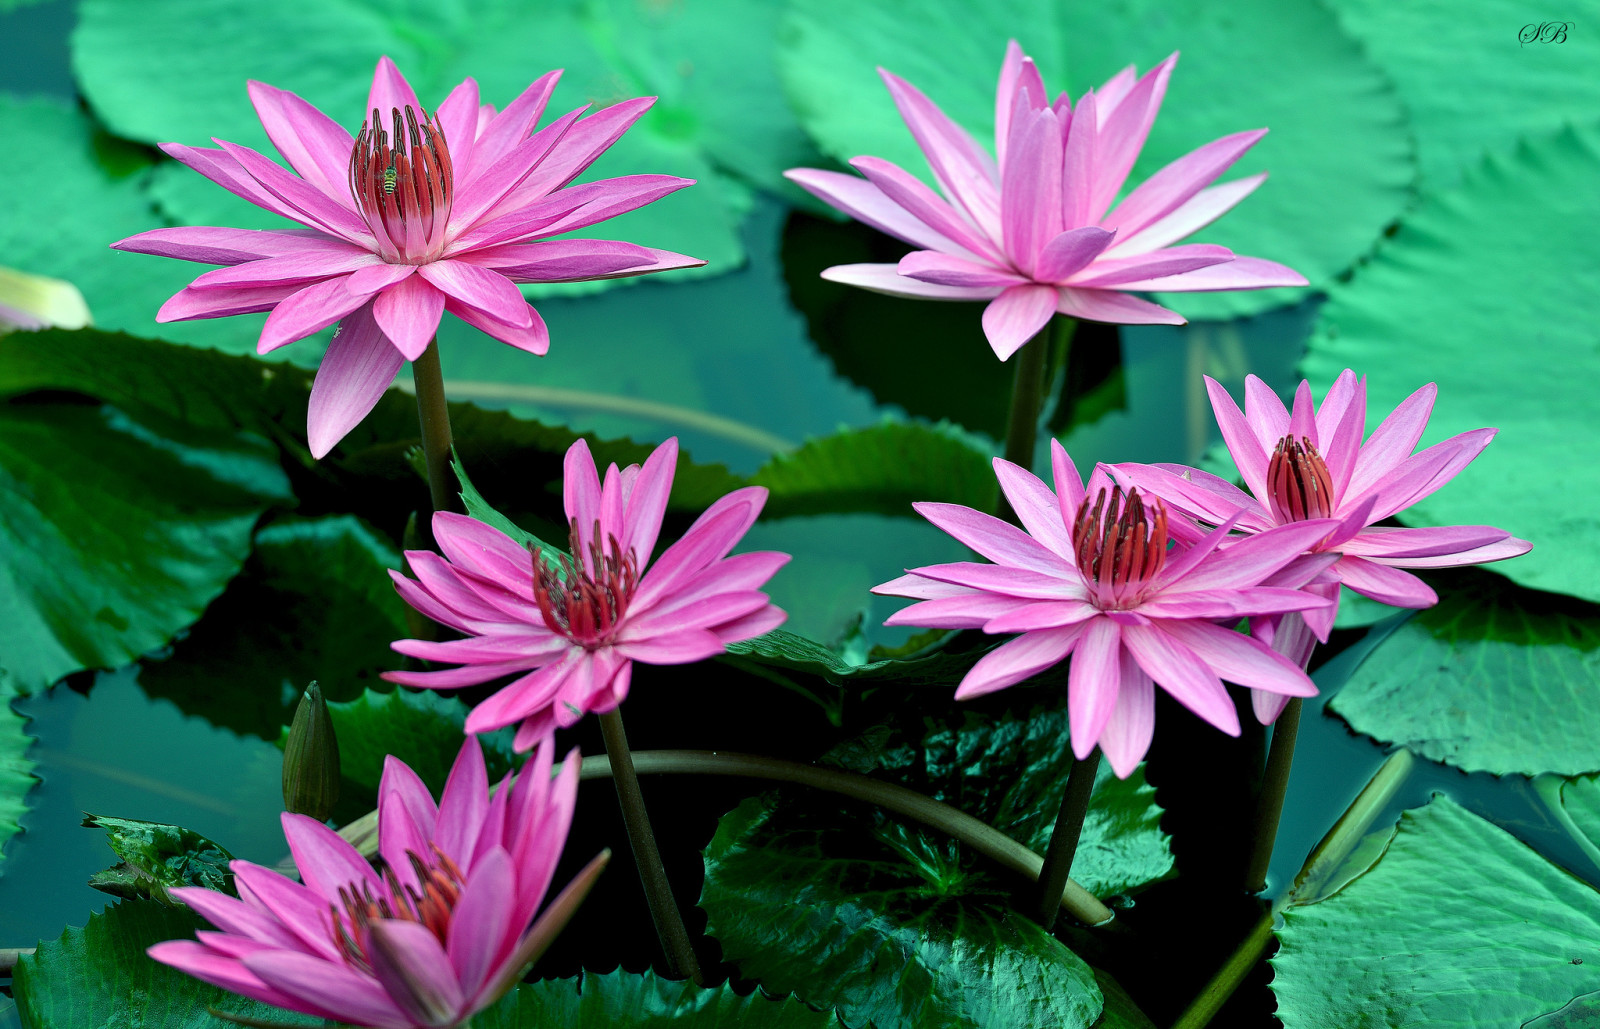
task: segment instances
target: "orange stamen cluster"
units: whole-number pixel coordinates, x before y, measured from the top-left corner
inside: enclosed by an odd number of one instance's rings
[[[1330,517],[1335,506],[1331,476],[1326,464],[1309,438],[1302,436],[1298,441],[1291,433],[1280,440],[1270,460],[1267,476],[1268,500],[1278,523]]]
[[[608,536],[609,552],[602,547],[600,523],[596,520],[588,545],[587,562],[559,554],[560,575],[542,560],[542,551],[532,546],[534,573],[534,597],[547,627],[577,644],[592,647],[605,642],[625,615],[639,580],[636,554],[631,548],[624,554],[615,536]],[[572,555],[580,555],[583,548],[575,518],[569,524]]]
[[[444,136],[435,119],[407,105],[403,110],[391,109],[393,133],[384,131],[380,111],[375,108],[356,139],[351,158],[349,175],[352,195],[361,214],[377,240],[382,258],[389,263],[422,264],[436,259],[442,254],[453,197],[453,168]]]
[[[415,922],[424,926],[443,944],[446,940],[452,911],[464,887],[464,877],[458,866],[434,844],[430,844],[434,861],[430,864],[410,850],[407,854],[420,887],[401,883],[391,868],[384,869],[387,894],[375,894],[370,883],[352,884],[339,888],[343,911],[331,905],[334,941],[350,964],[368,973],[373,971],[368,945],[368,928],[373,920],[384,919]]]
[[[1153,516],[1148,515],[1144,502],[1136,488],[1125,493],[1115,486],[1110,493],[1102,487],[1092,502],[1087,497],[1081,504],[1073,525],[1072,538],[1078,566],[1103,608],[1115,609],[1139,603],[1143,588],[1164,566],[1168,543],[1167,514],[1161,502],[1155,499]]]

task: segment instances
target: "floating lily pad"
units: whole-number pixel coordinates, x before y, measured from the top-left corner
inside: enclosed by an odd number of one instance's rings
[[[1595,296],[1600,295],[1600,256],[1591,227],[1600,222],[1600,128],[1573,127],[1523,143],[1511,155],[1491,157],[1466,175],[1460,187],[1431,196],[1403,222],[1393,239],[1345,285],[1332,286],[1303,367],[1318,394],[1347,366],[1367,377],[1369,429],[1419,386],[1437,381],[1438,398],[1423,446],[1484,425],[1499,428],[1498,437],[1474,463],[1436,493],[1399,514],[1410,525],[1493,524],[1535,543],[1532,553],[1492,567],[1523,586],[1600,600],[1600,476],[1585,474],[1573,442],[1593,437],[1593,404],[1580,384],[1600,380],[1600,328],[1591,314]]]
[[[547,980],[521,985],[498,1004],[475,1016],[472,1023],[482,1029],[531,1029],[560,1026],[564,1029],[610,1029],[621,1025],[636,1029],[656,1029],[669,1025],[686,1029],[844,1029],[832,1011],[816,1011],[792,997],[772,998],[758,992],[743,997],[726,984],[709,988],[664,979],[651,972],[636,976],[620,969],[604,974],[585,972],[580,978]]]
[[[1268,184],[1195,239],[1288,264],[1321,287],[1363,255],[1404,205],[1414,172],[1403,108],[1386,78],[1315,0],[1259,0],[1222,7],[1199,0],[1059,5],[1037,0],[1008,0],[976,6],[957,0],[919,4],[913,15],[893,0],[795,0],[785,27],[778,66],[800,119],[824,152],[841,161],[866,153],[883,157],[921,175],[926,167],[874,69],[881,65],[915,84],[987,147],[992,144],[994,89],[1007,40],[1014,37],[1036,59],[1050,88],[1078,95],[1133,62],[1143,71],[1180,48],[1183,53],[1161,113],[1129,182],[1137,183],[1182,154],[1225,134],[1267,126],[1272,132],[1236,166],[1239,173],[1271,172]],[[1301,290],[1167,295],[1160,300],[1193,319],[1249,315],[1300,299]]]
[[[84,813],[83,827],[106,829],[107,843],[120,860],[118,864],[92,876],[88,885],[126,899],[148,899],[178,907],[168,892],[171,888],[196,886],[234,894],[233,877],[227,866],[233,857],[226,849],[195,832],[180,826]]]
[[[1481,573],[1459,577],[1437,606],[1417,614],[1395,630],[1358,667],[1328,706],[1359,731],[1469,772],[1533,775],[1549,772],[1570,776],[1600,769],[1595,740],[1600,737],[1600,608],[1566,598],[1517,588],[1500,577]]]
[[[1522,1026],[1565,1007],[1574,997],[1600,990],[1600,963],[1593,958],[1600,933],[1600,895],[1508,834],[1439,794],[1426,807],[1405,812],[1382,859],[1325,900],[1285,910],[1271,986],[1278,998],[1278,1016],[1287,1029],[1338,1026],[1495,1025]]]
[[[328,1026],[324,1020],[249,1000],[207,984],[146,956],[146,948],[163,940],[193,938],[195,930],[208,925],[192,913],[150,901],[124,901],[90,917],[85,928],[68,927],[59,939],[40,943],[36,954],[22,957],[14,972],[14,991],[24,1025],[37,1029],[80,1029],[128,1024],[130,1005],[136,1003],[140,1029],[223,1029],[236,1024],[208,1014],[208,1006],[236,1015],[294,1026]]]
[[[1488,152],[1511,151],[1519,137],[1554,132],[1568,122],[1591,119],[1600,104],[1600,81],[1592,72],[1600,61],[1600,37],[1578,7],[1542,10],[1519,0],[1424,0],[1391,4],[1381,0],[1334,0],[1330,4],[1344,29],[1359,41],[1394,83],[1409,112],[1423,184],[1431,189],[1453,185]]]

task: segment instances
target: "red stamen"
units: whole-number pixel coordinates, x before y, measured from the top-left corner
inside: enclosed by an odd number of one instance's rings
[[[338,890],[343,909],[330,904],[333,942],[350,964],[368,973],[372,972],[368,942],[368,928],[373,920],[384,919],[415,922],[429,929],[442,944],[446,942],[453,907],[459,901],[465,878],[456,864],[434,844],[430,844],[434,861],[430,863],[408,850],[407,856],[420,888],[400,882],[393,868],[385,868],[383,875],[387,893],[380,896],[374,894],[371,884],[341,886]]]
[[[435,260],[442,253],[453,196],[453,169],[444,135],[433,118],[408,106],[391,109],[392,135],[384,131],[381,112],[375,108],[357,136],[350,162],[350,187],[356,205],[377,240],[380,256],[390,263],[419,264]]]
[[[596,520],[586,549],[581,543],[576,522],[574,518],[569,525],[569,537],[572,556],[559,555],[559,573],[543,560],[541,549],[531,546],[534,569],[533,594],[548,629],[582,646],[593,647],[606,642],[624,617],[639,580],[637,557],[631,548],[624,554],[615,536],[608,536],[609,552],[602,545],[600,523]]]
[[[1087,496],[1080,506],[1073,528],[1072,537],[1079,569],[1098,596],[1097,601],[1105,608],[1119,608],[1137,603],[1144,587],[1163,568],[1168,542],[1166,510],[1159,500],[1154,500],[1154,516],[1147,515],[1144,500],[1136,489],[1126,492],[1114,487],[1109,496],[1107,490],[1101,489],[1091,503]]]
[[[1290,433],[1279,441],[1270,460],[1267,477],[1268,501],[1278,523],[1329,517],[1335,506],[1331,476],[1326,464],[1309,438],[1302,436],[1298,441]]]

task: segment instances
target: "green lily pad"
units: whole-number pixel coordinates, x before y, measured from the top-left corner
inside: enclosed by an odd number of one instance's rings
[[[1405,812],[1382,859],[1325,900],[1285,910],[1271,986],[1278,998],[1278,1016],[1287,1029],[1330,1026],[1523,1025],[1564,1008],[1574,997],[1600,990],[1600,962],[1594,961],[1595,941],[1600,938],[1600,895],[1502,830],[1439,794],[1425,807]]]
[[[1131,1004],[1104,1005],[1092,970],[1033,921],[1010,910],[1019,882],[992,869],[947,836],[894,820],[880,811],[812,795],[771,793],[748,800],[724,818],[705,853],[706,880],[701,905],[726,958],[765,987],[836,1007],[848,1024],[956,1026],[1141,1025]],[[968,711],[916,724],[888,724],[832,752],[830,760],[856,772],[871,772],[943,800],[1036,847],[1054,819],[1072,755],[1066,745],[1065,713],[1041,708],[1021,713],[1003,710],[986,718]],[[1173,866],[1150,787],[1137,777],[1098,782],[1073,875],[1092,891],[1126,892],[1165,876]]]
[[[26,719],[10,705],[15,693],[5,684],[0,682],[0,852],[11,837],[22,831],[18,819],[28,808],[27,797],[38,778],[33,773],[34,763],[28,752],[33,741],[24,728]],[[3,854],[0,854],[0,875],[4,868]]]
[[[180,826],[84,813],[83,827],[106,829],[108,844],[120,860],[118,864],[91,877],[88,885],[126,899],[146,899],[177,906],[168,893],[171,888],[196,886],[234,894],[233,877],[227,866],[233,857],[226,849],[195,832]]]
[[[1534,781],[1535,790],[1544,801],[1552,814],[1593,864],[1592,873],[1600,873],[1600,774],[1567,779],[1551,776],[1542,776]]]
[[[1462,186],[1430,197],[1402,223],[1396,235],[1346,284],[1332,287],[1302,367],[1318,394],[1347,366],[1368,377],[1369,428],[1425,382],[1438,382],[1438,398],[1423,446],[1484,425],[1498,427],[1499,435],[1477,460],[1446,486],[1399,515],[1410,525],[1494,524],[1536,544],[1531,553],[1493,568],[1524,586],[1600,600],[1600,477],[1574,473],[1573,441],[1593,433],[1593,412],[1585,391],[1573,385],[1600,379],[1600,331],[1590,313],[1600,289],[1600,259],[1590,227],[1600,219],[1600,193],[1591,188],[1600,170],[1600,130],[1589,125],[1522,143],[1512,155],[1492,157],[1465,175]]]
[[[440,102],[463,77],[477,78],[483,100],[503,107],[549,68],[567,69],[549,108],[558,113],[589,102],[601,107],[646,91],[625,67],[603,55],[615,30],[605,12],[574,0],[531,7],[508,0],[491,0],[464,8],[428,8],[386,0],[301,1],[265,6],[228,0],[208,0],[205,11],[181,0],[158,0],[135,10],[108,0],[92,0],[82,5],[73,44],[74,67],[81,87],[97,113],[117,134],[149,144],[171,140],[200,146],[213,136],[270,153],[271,147],[247,99],[246,80],[255,79],[295,92],[353,131],[360,121],[378,55],[391,56],[427,106]],[[746,194],[716,173],[701,143],[683,130],[684,118],[667,108],[649,113],[585,174],[584,179],[639,173],[683,174],[701,183],[681,195],[584,231],[586,237],[617,238],[692,254],[709,262],[705,269],[671,273],[674,278],[721,273],[743,262],[737,231]],[[187,222],[203,205],[187,205],[179,198],[166,213]],[[141,56],[153,47],[169,56],[158,75]]]
[[[0,223],[0,252],[7,267],[71,281],[82,292],[96,326],[148,334],[156,332],[155,314],[163,303],[195,277],[196,266],[120,253],[109,248],[113,241],[167,224],[153,213],[145,187],[151,172],[150,152],[107,136],[76,109],[60,101],[0,96],[0,117],[15,148],[29,159],[7,162],[0,170],[0,191],[11,197],[27,197],[33,211],[49,212],[47,218],[9,217]],[[253,352],[264,314],[241,318],[174,323],[161,327],[162,334],[175,341],[239,352]]]
[[[651,972],[636,976],[620,969],[604,974],[585,972],[580,978],[547,980],[521,985],[496,1004],[473,1018],[473,1025],[482,1029],[541,1029],[558,1025],[567,1029],[610,1029],[617,1026],[652,1029],[669,1025],[686,1029],[844,1029],[833,1011],[816,1011],[792,997],[771,998],[758,992],[743,997],[726,984],[709,988],[664,979]]]
[[[988,453],[976,449],[959,428],[947,422],[932,426],[913,423],[886,422],[868,428],[844,430],[830,437],[808,440],[797,452],[775,456],[751,477],[750,483],[767,487],[772,493],[762,514],[769,519],[804,514],[862,512],[916,517],[910,505],[915,501],[943,501],[985,510],[992,509],[998,489]]]
[[[146,956],[146,948],[163,940],[193,938],[194,931],[208,925],[190,912],[151,901],[124,901],[91,916],[84,928],[68,927],[59,939],[40,943],[36,953],[22,958],[14,971],[14,989],[23,1024],[34,1029],[97,1029],[129,1025],[129,1010],[137,1010],[140,1029],[225,1029],[236,1024],[208,1014],[207,1007],[250,1018],[263,1019],[294,1026],[329,1026],[329,1022],[241,997],[202,982]]]
[[[160,660],[144,662],[139,681],[147,696],[169,698],[185,711],[238,731],[276,741],[309,681],[318,679],[330,700],[352,699],[400,660],[388,644],[408,636],[406,609],[384,570],[400,567],[400,556],[391,543],[353,515],[279,521],[258,532],[248,563],[193,631]]]
[[[1600,39],[1591,23],[1566,21],[1580,10],[1553,8],[1544,12],[1518,0],[1426,0],[1401,4],[1370,0],[1334,0],[1331,5],[1342,27],[1361,43],[1393,82],[1410,115],[1422,180],[1430,189],[1453,185],[1488,152],[1511,151],[1519,137],[1552,133],[1567,123],[1591,119],[1600,102],[1600,82],[1592,73],[1600,57]]]
[[[1146,70],[1175,50],[1183,52],[1164,105],[1130,181],[1135,184],[1192,149],[1228,133],[1268,126],[1272,131],[1237,167],[1242,175],[1270,169],[1271,181],[1196,239],[1287,264],[1306,275],[1313,288],[1323,286],[1364,254],[1405,204],[1414,172],[1403,109],[1387,79],[1315,0],[1258,0],[1221,7],[1198,0],[1060,5],[1037,0],[1013,0],[976,6],[957,0],[919,4],[913,17],[894,0],[794,0],[782,39],[778,66],[802,123],[826,154],[842,161],[861,154],[878,155],[922,175],[925,164],[874,69],[880,65],[909,80],[988,147],[992,142],[994,90],[1007,40],[1014,36],[1037,62],[1051,89],[1068,88],[1075,97],[1131,62]],[[1249,315],[1302,298],[1301,289],[1158,296],[1190,319]]]
[[[1395,630],[1364,660],[1328,706],[1358,731],[1470,772],[1533,775],[1549,772],[1570,776],[1600,769],[1594,741],[1600,732],[1600,608],[1563,597],[1520,589],[1497,576],[1480,573],[1460,576],[1436,607],[1417,614]]]

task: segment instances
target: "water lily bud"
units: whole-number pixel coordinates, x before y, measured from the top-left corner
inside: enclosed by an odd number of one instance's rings
[[[324,822],[331,814],[338,797],[340,782],[340,764],[337,740],[324,698],[317,682],[312,680],[298,704],[285,746],[282,783],[284,804],[287,811],[306,815]]]
[[[0,334],[15,329],[37,330],[54,326],[67,329],[80,329],[91,323],[90,314],[82,295],[72,283],[56,279],[32,275],[0,267]]]

